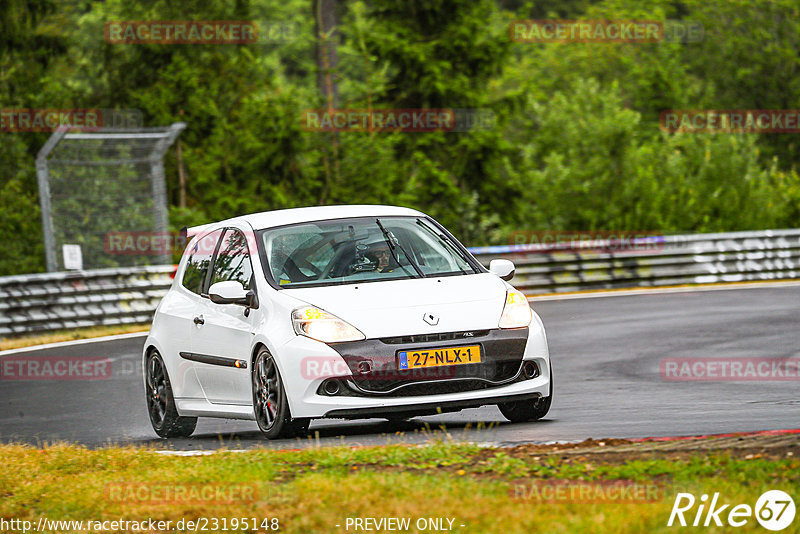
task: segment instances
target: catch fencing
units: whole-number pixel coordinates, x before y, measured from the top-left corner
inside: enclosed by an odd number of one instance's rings
[[[495,258],[511,259],[517,270],[511,283],[529,295],[583,290],[786,279],[800,279],[800,229],[674,236],[649,236],[630,242],[607,240],[584,242],[471,248],[471,252],[485,265]],[[174,267],[168,265],[0,277],[0,336],[90,326],[142,323],[149,322],[159,301],[171,284]]]
[[[68,125],[57,129],[38,153],[36,163],[47,270],[51,272],[74,269],[95,269],[165,264],[171,261],[169,253],[128,255],[111,255],[107,253],[105,239],[112,232],[130,232],[135,230],[164,236],[169,232],[167,198],[163,159],[167,151],[185,127],[185,123],[175,123],[168,127],[156,128],[102,128],[87,132],[70,130]]]

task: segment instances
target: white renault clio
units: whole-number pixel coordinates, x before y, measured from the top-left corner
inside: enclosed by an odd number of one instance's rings
[[[488,271],[441,225],[421,212],[406,208],[383,206],[328,206],[284,210],[248,215],[188,230],[191,239],[178,267],[173,285],[159,305],[144,347],[144,380],[149,417],[157,434],[164,437],[190,436],[200,416],[254,420],[268,439],[304,433],[313,418],[405,418],[495,404],[509,421],[532,421],[547,415],[554,390],[544,326],[523,295],[506,282],[515,274],[511,261],[493,259]]]

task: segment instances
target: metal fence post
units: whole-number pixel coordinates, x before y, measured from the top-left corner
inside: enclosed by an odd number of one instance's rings
[[[169,225],[169,219],[167,209],[167,196],[165,175],[163,162],[163,158],[167,150],[175,141],[186,126],[186,123],[176,123],[171,125],[166,135],[154,146],[150,155],[150,166],[152,178],[152,190],[154,209],[154,223],[157,228],[163,228],[168,229]],[[164,263],[171,263],[171,256],[165,252],[160,260]]]
[[[50,199],[49,176],[47,158],[50,153],[60,142],[69,128],[61,126],[54,132],[37,154],[36,163],[37,180],[39,189],[39,195],[41,215],[44,237],[44,245],[46,257],[46,267],[48,272],[53,272],[58,270],[57,263],[57,255],[54,234],[54,229]]]

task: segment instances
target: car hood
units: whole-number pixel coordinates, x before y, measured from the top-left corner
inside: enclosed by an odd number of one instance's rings
[[[285,289],[286,293],[298,299],[330,312],[356,327],[369,338],[489,329],[496,329],[505,302],[506,284],[494,274],[482,273],[471,275],[389,281],[307,288]],[[431,325],[423,319],[428,313],[436,316]]]

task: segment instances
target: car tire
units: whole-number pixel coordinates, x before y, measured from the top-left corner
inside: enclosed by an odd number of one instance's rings
[[[179,415],[176,407],[169,377],[163,360],[158,351],[152,350],[148,356],[146,363],[145,385],[146,391],[146,401],[151,425],[158,436],[165,438],[189,437],[195,430],[197,423],[197,417],[183,417]]]
[[[541,419],[546,416],[550,409],[553,397],[553,376],[551,367],[550,372],[550,395],[546,397],[528,400],[510,402],[498,404],[500,411],[509,421],[514,423],[535,421]]]
[[[288,438],[302,436],[307,432],[310,421],[308,418],[292,418],[285,391],[277,364],[269,351],[262,347],[257,354],[254,360],[251,375],[252,379],[253,403],[256,421],[262,434],[269,439]]]
[[[310,418],[294,418],[288,423],[284,432],[284,437],[294,437],[303,438],[308,437],[309,433]]]

